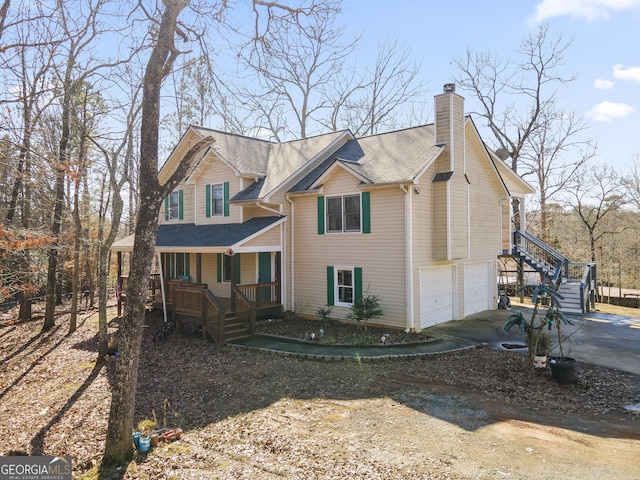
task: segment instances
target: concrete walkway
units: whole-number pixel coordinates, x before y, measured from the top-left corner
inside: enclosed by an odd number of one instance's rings
[[[501,330],[509,314],[515,311],[522,311],[526,318],[531,315],[531,307],[516,304],[511,311],[499,310],[482,312],[457,321],[452,321],[424,329],[423,333],[433,337],[433,341],[423,343],[383,345],[367,347],[360,347],[324,345],[279,337],[259,335],[232,343],[234,347],[257,349],[279,354],[325,361],[355,360],[360,361],[382,361],[394,358],[406,358],[440,353],[475,347],[482,344],[488,344],[496,348],[505,349],[504,344],[524,344],[524,339],[515,328],[507,335]],[[563,325],[562,332],[569,337],[564,343],[564,354],[586,363],[613,368],[640,376],[640,318],[618,316],[594,312],[586,315],[568,315],[575,325]],[[549,355],[561,355],[558,350],[554,348]]]

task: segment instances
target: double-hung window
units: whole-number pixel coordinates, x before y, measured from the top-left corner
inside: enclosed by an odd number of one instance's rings
[[[170,193],[165,199],[165,220],[183,220],[183,190],[178,190]]]
[[[169,219],[178,219],[179,217],[179,191],[175,191],[170,194],[170,198],[169,203],[170,203],[169,214]]]
[[[332,196],[326,198],[327,211],[326,215],[327,233],[357,232],[361,232],[361,208],[360,193],[354,195]]]
[[[223,215],[224,211],[224,207],[223,184],[216,184],[211,186],[211,214],[217,216]]]
[[[217,184],[207,184],[205,188],[205,198],[206,202],[205,213],[207,218],[215,216],[229,216],[229,181]]]
[[[353,304],[354,294],[354,278],[353,269],[338,269],[336,271],[336,305],[341,306],[350,306]]]
[[[356,299],[362,297],[362,268],[358,267],[327,266],[327,305],[334,306],[351,307]]]

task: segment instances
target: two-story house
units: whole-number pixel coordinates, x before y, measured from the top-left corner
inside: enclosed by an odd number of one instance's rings
[[[209,134],[216,140],[196,162],[179,186],[167,197],[160,214],[156,248],[161,265],[165,303],[178,314],[207,317],[207,303],[234,313],[275,306],[302,315],[315,315],[319,307],[332,306],[331,317],[346,318],[354,299],[366,292],[377,295],[384,313],[376,322],[400,329],[417,330],[498,306],[496,257],[512,248],[511,199],[518,198],[521,204],[533,190],[485,145],[470,117],[464,115],[464,100],[449,83],[435,99],[435,123],[357,139],[347,130],[279,144],[193,126],[187,130],[159,173],[160,181],[167,178],[192,144]],[[128,237],[114,244],[115,251],[130,251],[134,239]],[[203,320],[206,330],[223,328]]]

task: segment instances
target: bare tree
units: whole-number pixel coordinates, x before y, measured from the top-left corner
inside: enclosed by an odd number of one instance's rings
[[[181,31],[178,27],[178,16],[189,4],[189,0],[164,0],[164,10],[157,30],[155,43],[149,59],[144,77],[141,124],[140,167],[140,202],[136,225],[130,277],[127,287],[127,301],[118,335],[119,360],[116,368],[103,465],[111,465],[128,459],[132,453],[131,430],[133,422],[137,376],[147,286],[155,244],[159,209],[163,199],[179,182],[196,156],[211,142],[210,138],[204,139],[193,146],[165,184],[160,186],[157,175],[158,167],[158,132],[160,116],[160,97],[162,82],[171,71],[179,52],[175,45],[175,34]]]
[[[548,204],[572,182],[585,163],[595,155],[595,147],[591,141],[580,139],[579,134],[585,130],[584,121],[573,112],[556,111],[549,108],[540,113],[537,127],[532,132],[529,138],[528,147],[521,152],[520,157],[522,175],[526,180],[529,176],[534,179],[537,186],[538,194],[540,221],[539,225],[541,238],[545,240],[549,240],[548,220],[553,210],[548,208]],[[570,162],[563,161],[568,156],[572,158]]]
[[[513,62],[509,59],[503,59],[493,52],[475,53],[468,49],[465,59],[457,58],[453,60],[459,71],[454,78],[461,88],[470,93],[479,101],[480,110],[474,113],[485,120],[499,147],[508,151],[511,158],[511,166],[514,171],[518,171],[520,153],[526,147],[531,135],[540,126],[540,115],[554,104],[558,88],[574,80],[574,77],[563,76],[557,71],[562,65],[564,53],[572,43],[564,40],[562,35],[551,36],[549,25],[543,24],[524,38],[517,52],[519,61]],[[524,107],[517,106],[524,102]]]
[[[56,15],[64,31],[66,40],[64,45],[66,56],[63,61],[64,66],[58,73],[58,81],[61,88],[60,107],[61,130],[55,162],[55,200],[51,233],[54,241],[49,253],[45,317],[43,331],[50,329],[54,324],[56,297],[56,277],[58,266],[59,237],[62,225],[65,192],[64,190],[66,173],[69,165],[68,150],[71,132],[70,128],[73,94],[77,87],[102,70],[106,70],[128,62],[131,58],[117,58],[112,61],[92,61],[90,56],[85,65],[79,65],[84,56],[106,33],[114,33],[115,29],[110,28],[99,21],[99,17],[108,0],[92,0],[81,9],[62,1],[58,2]]]
[[[596,243],[606,236],[618,234],[629,227],[620,222],[612,222],[609,229],[601,228],[604,219],[614,216],[625,204],[625,199],[620,179],[616,171],[605,163],[587,168],[582,168],[575,176],[570,188],[567,190],[570,196],[569,205],[577,214],[588,233],[589,247],[592,262],[596,262]]]
[[[319,121],[332,130],[348,128],[356,135],[370,135],[423,120],[422,107],[418,111],[417,117],[412,115],[417,111],[406,107],[416,105],[424,106],[422,100],[424,85],[417,80],[421,65],[411,61],[411,49],[406,46],[399,46],[396,42],[379,45],[375,65],[371,71],[367,71],[359,78],[347,70],[348,78],[343,71],[337,76],[334,85],[334,91],[331,95],[332,108],[329,122]]]
[[[635,153],[633,157],[632,163],[629,174],[623,178],[627,196],[631,204],[633,204],[636,209],[640,211],[640,154]]]
[[[122,214],[124,210],[124,202],[121,193],[125,183],[129,181],[134,147],[134,130],[137,126],[141,105],[138,99],[141,88],[135,88],[132,92],[129,106],[124,123],[125,131],[119,134],[120,140],[102,138],[98,139],[91,137],[90,139],[101,152],[103,156],[106,169],[106,183],[112,196],[111,201],[104,199],[104,192],[101,197],[98,233],[98,303],[98,361],[102,361],[107,351],[107,334],[108,330],[107,307],[108,274],[109,266],[109,253],[119,231]],[[111,203],[111,219],[108,233],[104,238],[105,221],[109,203]]]

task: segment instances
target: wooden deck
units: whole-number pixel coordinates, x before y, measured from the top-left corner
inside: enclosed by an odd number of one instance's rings
[[[202,328],[203,338],[210,337],[217,343],[225,343],[230,340],[249,336],[253,334],[256,319],[267,318],[282,314],[282,305],[280,301],[280,286],[278,282],[261,284],[239,285],[229,291],[232,295],[228,297],[216,297],[208,289],[206,284],[199,284],[177,281],[168,281],[165,286],[167,313],[181,327],[185,324],[196,325]],[[151,280],[149,290],[149,304],[151,308],[163,309],[160,284]]]

